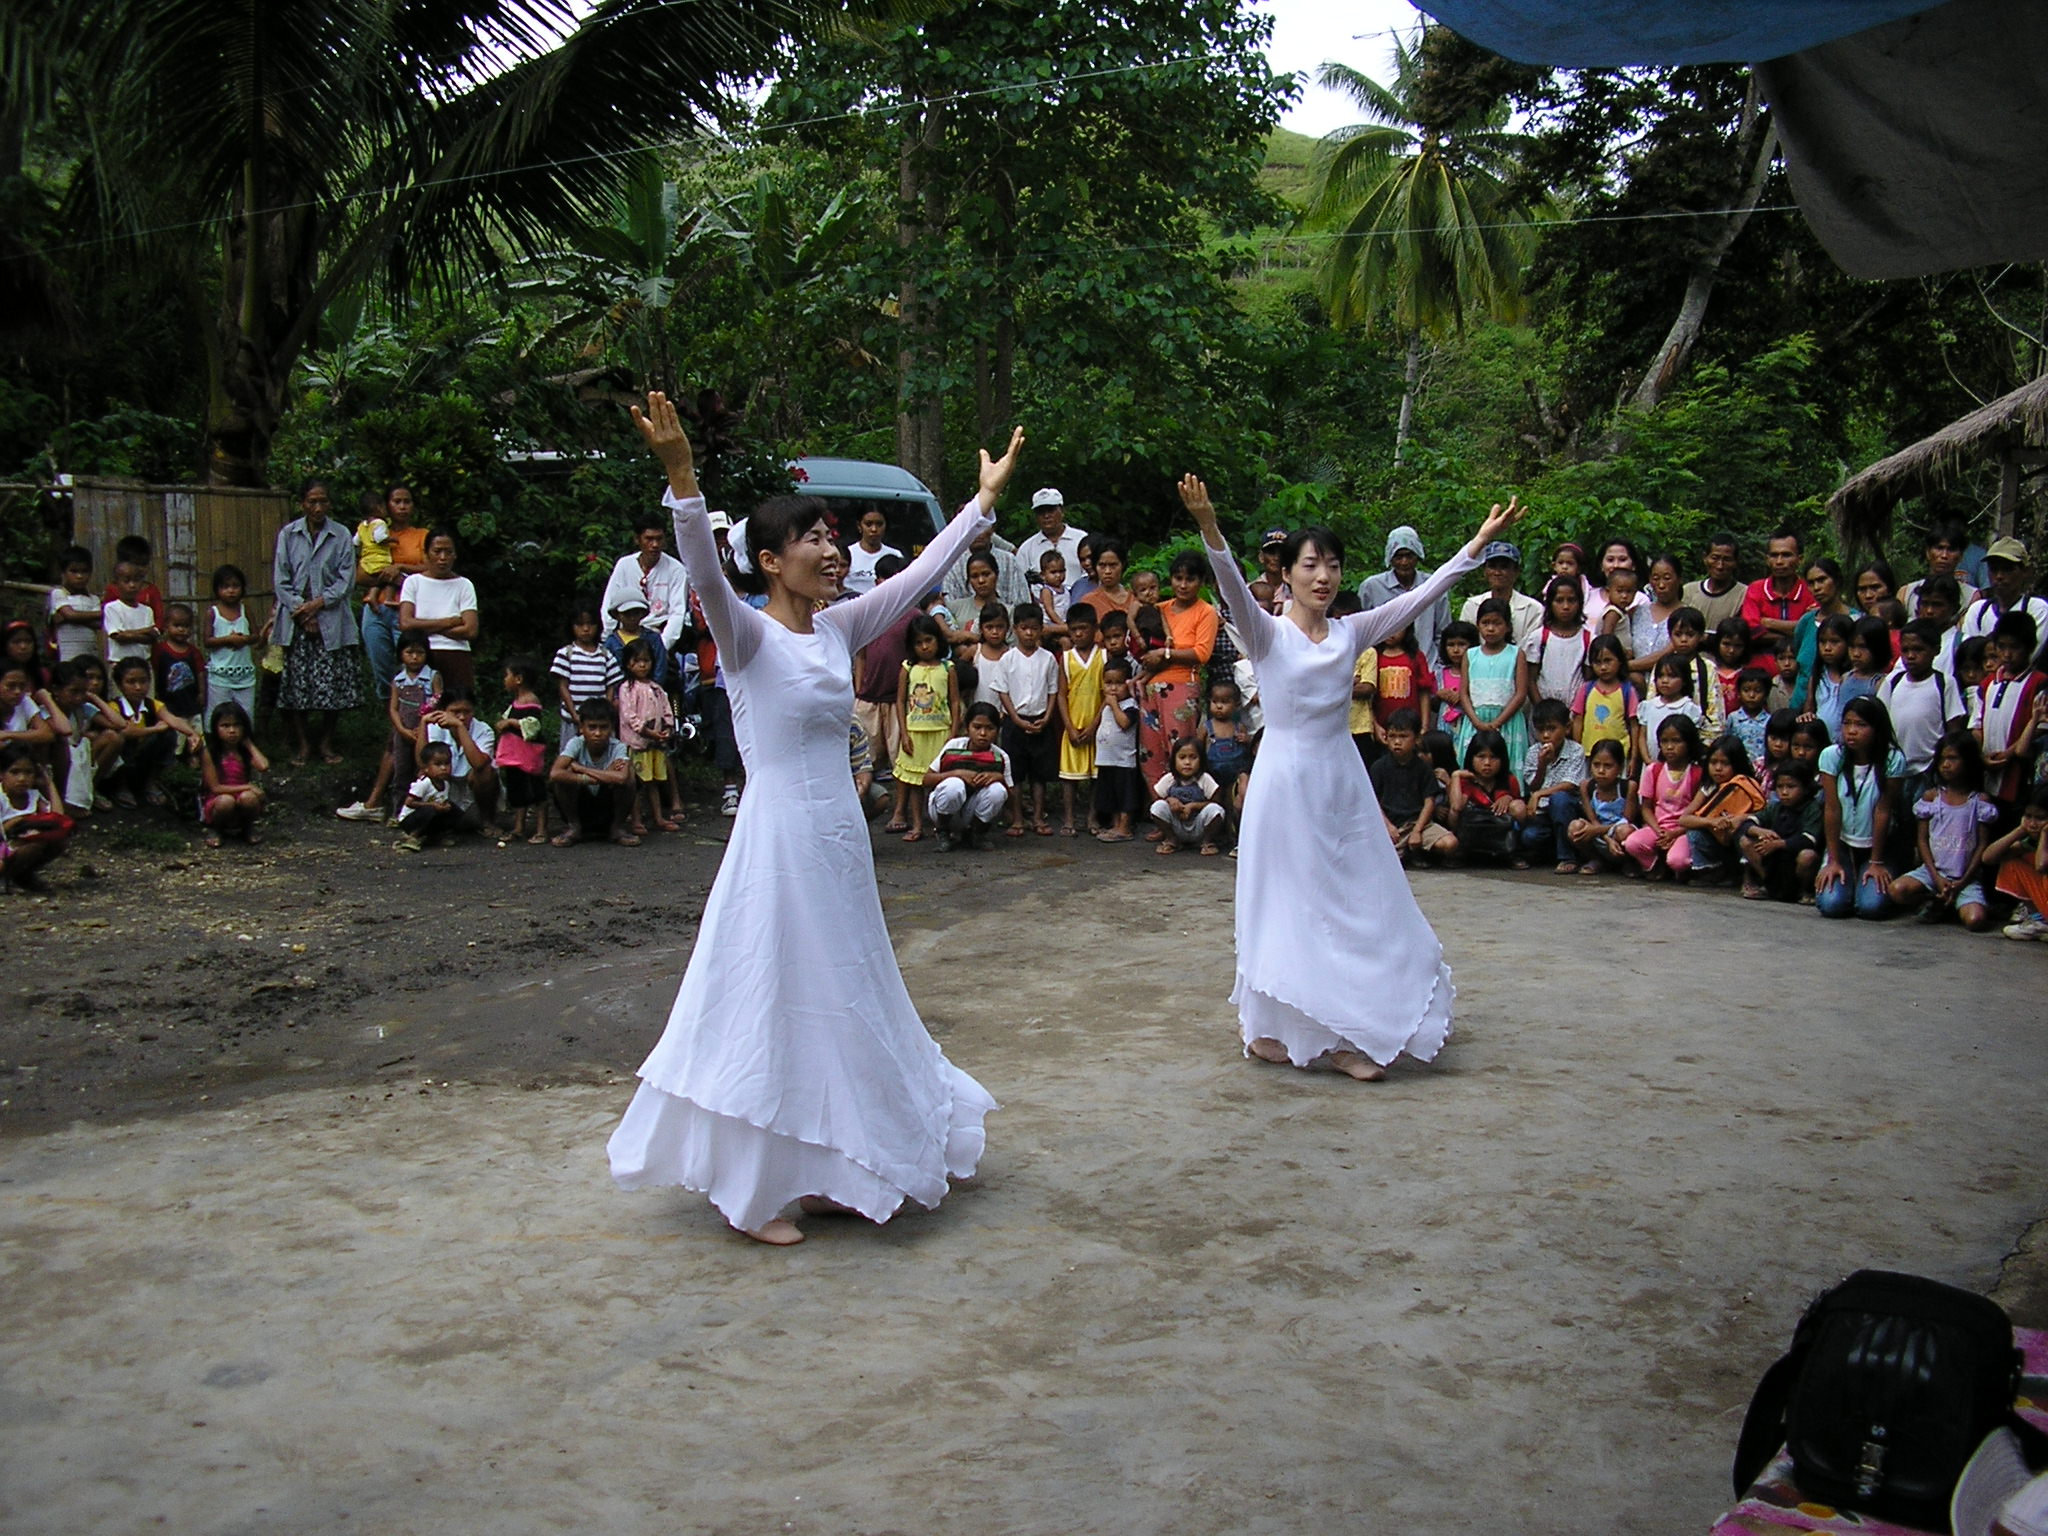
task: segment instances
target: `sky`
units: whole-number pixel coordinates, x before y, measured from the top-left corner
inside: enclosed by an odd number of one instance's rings
[[[1299,102],[1281,119],[1284,127],[1316,138],[1359,119],[1345,97],[1312,85],[1313,72],[1327,59],[1345,63],[1382,82],[1391,81],[1391,32],[1413,33],[1422,17],[1409,0],[1259,0],[1256,9],[1274,18],[1274,30],[1267,52],[1275,71],[1300,73],[1306,80]]]

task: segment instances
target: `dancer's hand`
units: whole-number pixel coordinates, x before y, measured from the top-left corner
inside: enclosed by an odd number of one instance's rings
[[[692,447],[673,404],[662,391],[649,391],[645,413],[638,405],[630,408],[633,419],[649,449],[662,463],[667,473],[672,491],[681,500],[702,495],[695,475]]]
[[[1505,507],[1496,503],[1467,547],[1467,552],[1476,557],[1486,544],[1500,537],[1527,514],[1528,508],[1519,503],[1518,497],[1512,496]]]
[[[978,498],[984,513],[991,512],[998,498],[1014,472],[1025,437],[1022,426],[1015,427],[1006,452],[1000,459],[992,459],[985,448],[979,450]]]
[[[1215,548],[1224,547],[1215,509],[1204,481],[1191,473],[1183,476],[1178,485],[1179,493],[1184,506],[1193,518],[1209,546]]]

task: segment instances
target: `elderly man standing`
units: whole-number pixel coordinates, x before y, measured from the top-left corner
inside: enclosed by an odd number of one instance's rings
[[[668,531],[661,516],[645,512],[635,520],[635,550],[617,560],[608,579],[601,605],[606,633],[617,629],[614,612],[623,600],[636,596],[645,600],[648,610],[645,626],[660,635],[664,650],[672,649],[689,619],[686,570],[680,562],[664,550]]]
[[[1419,568],[1425,551],[1416,530],[1405,525],[1394,528],[1387,536],[1384,556],[1389,569],[1366,578],[1357,589],[1362,608],[1369,610],[1384,605],[1428,578],[1431,572]],[[1451,619],[1448,593],[1416,614],[1414,621],[1415,641],[1426,661],[1433,667],[1438,664],[1438,636]]]
[[[1039,572],[1041,556],[1056,547],[1064,557],[1070,577],[1082,572],[1079,554],[1080,545],[1087,536],[1087,531],[1066,524],[1063,494],[1056,488],[1046,487],[1034,492],[1031,505],[1040,530],[1022,542],[1017,551],[1017,559],[1027,583],[1035,580]]]

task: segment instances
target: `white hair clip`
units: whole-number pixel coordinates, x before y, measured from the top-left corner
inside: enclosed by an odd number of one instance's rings
[[[754,566],[748,550],[747,538],[748,518],[741,518],[733,522],[728,532],[728,547],[735,570],[742,575],[754,574]]]

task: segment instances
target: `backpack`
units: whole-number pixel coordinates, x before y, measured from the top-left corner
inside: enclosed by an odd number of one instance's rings
[[[2048,1439],[2012,1411],[2022,1362],[2006,1314],[1986,1298],[1917,1276],[1862,1269],[1813,1302],[1802,1317],[1787,1353],[1763,1376],[1746,1415],[1733,1467],[1735,1494],[1743,1496],[1782,1443],[1791,1456],[1797,1488],[1809,1499],[1930,1531],[1948,1531],[1950,1498],[1965,1466],[1986,1435],[1999,1427],[2012,1428],[2032,1464],[2048,1460]]]

